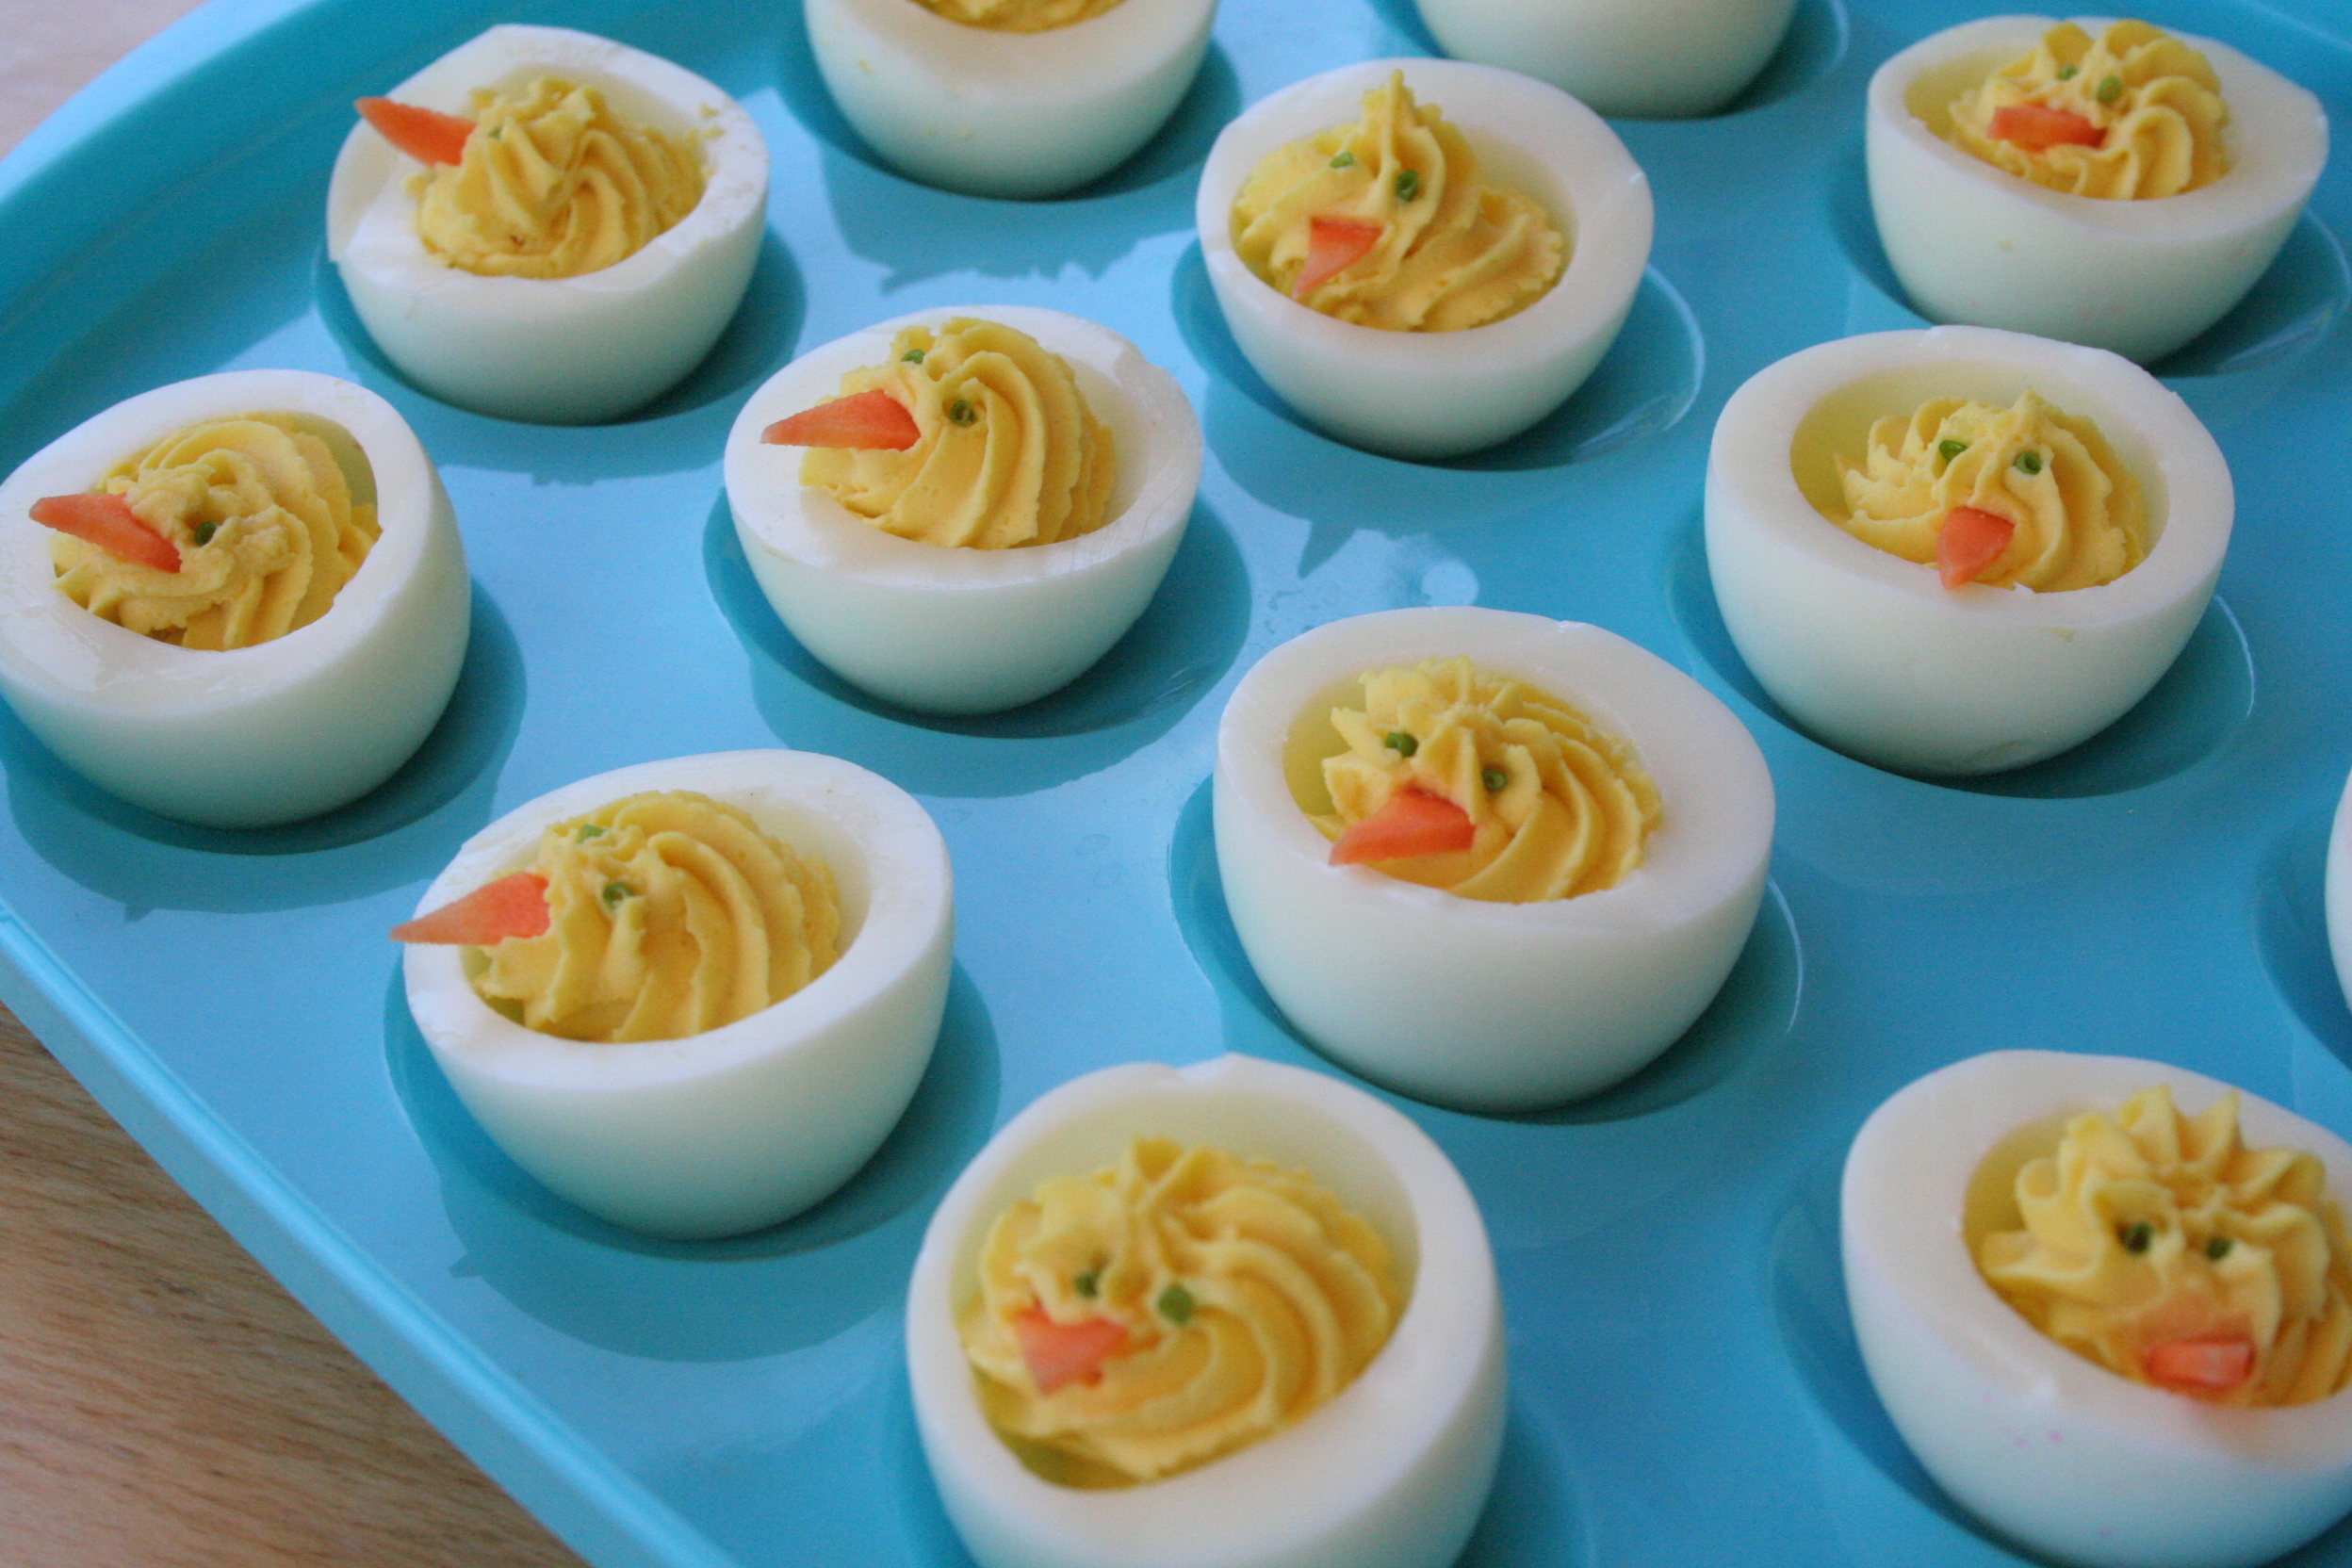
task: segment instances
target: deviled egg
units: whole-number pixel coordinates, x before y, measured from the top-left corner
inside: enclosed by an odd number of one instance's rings
[[[2180,1111],[2202,1113],[2232,1092],[2229,1086],[2159,1062],[2017,1050],[1976,1056],[1925,1076],[1886,1100],[1858,1132],[1846,1162],[1840,1208],[1845,1289],[1867,1370],[1895,1426],[1939,1486],[1990,1526],[2038,1553],[2096,1568],[2242,1568],[2294,1548],[2352,1508],[2352,1400],[2340,1392],[2303,1403],[2263,1407],[2229,1402],[2208,1377],[2194,1395],[2127,1377],[2050,1337],[1995,1290],[1979,1266],[1988,1237],[2019,1226],[2018,1172],[2057,1149],[2074,1116],[2114,1108],[2145,1090],[2166,1088]],[[2196,1242],[2192,1270],[2243,1268],[2288,1246],[2283,1169],[2267,1154],[2237,1200],[2265,1206],[2252,1241],[2229,1235],[2233,1219]],[[2352,1148],[2332,1133],[2268,1102],[2244,1095],[2237,1115],[2247,1148],[2309,1151],[2336,1198],[2352,1191]],[[2183,1243],[2127,1213],[2099,1211],[2117,1224],[2118,1253],[2178,1251]],[[2169,1189],[2157,1179],[2138,1180],[2151,1199]],[[2171,1375],[2151,1350],[2148,1376]],[[2195,1154],[2201,1130],[2181,1145]],[[2209,1204],[2189,1217],[2213,1221]]]
[[[952,1186],[930,1221],[910,1279],[906,1313],[906,1360],[920,1439],[950,1519],[982,1568],[1098,1568],[1113,1562],[1159,1568],[1442,1568],[1459,1554],[1491,1488],[1504,1424],[1505,1345],[1493,1256],[1478,1207],[1450,1161],[1413,1122],[1368,1095],[1322,1074],[1231,1054],[1185,1069],[1137,1063],[1089,1073],[1041,1097],[1002,1128]],[[981,1292],[983,1250],[996,1218],[1052,1177],[1086,1172],[1121,1159],[1138,1137],[1206,1145],[1304,1173],[1379,1233],[1404,1293],[1403,1308],[1384,1346],[1337,1395],[1293,1424],[1225,1455],[1163,1478],[1104,1489],[1060,1485],[1031,1469],[992,1426],[956,1324]]]
[[[952,960],[952,883],[944,841],[925,810],[895,785],[845,760],[807,753],[767,749],[643,762],[570,784],[519,807],[470,838],[420,898],[417,923],[527,873],[551,826],[565,825],[583,839],[611,830],[595,813],[648,792],[690,792],[718,802],[820,870],[797,880],[827,882],[839,922],[827,943],[839,954],[783,999],[710,1028],[669,1037],[567,1037],[547,1028],[603,1035],[594,1004],[549,1021],[505,986],[469,937],[410,930],[403,970],[410,1012],[454,1089],[494,1140],[526,1171],[580,1207],[627,1228],[672,1237],[712,1237],[761,1228],[809,1207],[849,1179],[893,1128],[928,1063],[940,1025]],[[656,918],[650,878],[622,872],[603,887],[590,922],[643,930]],[[696,910],[694,943],[709,939],[708,911]]]
[[[1029,0],[808,0],[806,18],[812,52],[834,101],[858,133],[890,163],[915,179],[956,191],[993,197],[1045,197],[1070,192],[1122,163],[1152,136],[1189,89],[1207,46],[1216,0],[1118,0],[1107,7]],[[1081,19],[1061,24],[1053,17],[1079,11]]]
[[[91,783],[153,812],[204,825],[248,828],[310,817],[359,796],[387,778],[420,744],[447,705],[468,643],[470,589],[455,517],[432,461],[393,406],[360,386],[311,371],[250,370],[212,375],[155,389],[113,406],[48,444],[0,486],[0,692],[32,732]],[[74,542],[84,564],[65,572],[51,531],[31,519],[44,499],[98,500],[103,490],[136,503],[164,558],[92,593],[87,585],[93,552]],[[327,603],[271,608],[289,594],[307,601],[361,549],[366,553]],[[236,449],[238,427],[273,448],[258,454]]]
[[[1931,319],[2011,329],[2105,348],[2145,364],[2185,343],[2227,314],[2268,268],[2298,218],[2327,159],[2327,118],[2314,95],[2237,51],[2209,39],[2180,35],[2215,74],[2228,118],[2219,129],[2228,169],[2218,179],[2177,194],[2114,200],[2050,188],[1989,163],[1951,141],[1954,105],[2001,68],[2034,54],[2056,21],[2042,16],[2000,16],[1940,31],[1888,59],[1872,76],[1866,103],[1866,150],[1870,189],[1880,238],[1911,303]]]
[[[1168,570],[1189,517],[1204,458],[1199,422],[1180,386],[1120,335],[1083,318],[1035,307],[968,306],[921,312],[866,328],[800,356],[753,393],[729,432],[724,468],[729,505],[750,567],[781,620],[811,655],[850,683],[903,707],[932,712],[990,712],[1023,704],[1063,686],[1092,665],[1136,620]],[[908,332],[929,340],[959,322],[991,323],[1021,333],[1066,367],[1088,418],[1105,428],[1109,491],[1100,526],[1049,542],[984,548],[900,536],[851,511],[826,490],[804,482],[805,448],[763,441],[771,426],[838,398],[845,375],[924,354],[896,344]],[[957,359],[951,388],[922,388],[950,420],[962,401],[964,431],[987,438],[1000,421],[1010,440],[1032,395],[994,388],[1009,370],[1003,353]],[[975,487],[980,474],[946,461],[938,482]],[[918,459],[946,446],[944,431],[908,453]]]
[[[1220,723],[1212,798],[1217,859],[1228,908],[1255,972],[1288,1019],[1322,1051],[1370,1078],[1422,1099],[1479,1110],[1530,1109],[1592,1092],[1636,1071],[1675,1041],[1715,995],[1745,943],[1763,890],[1774,815],[1772,782],[1752,737],[1718,699],[1658,657],[1600,628],[1476,607],[1390,611],[1328,623],[1267,653],[1236,687]],[[1347,744],[1332,712],[1363,707],[1365,673],[1461,657],[1564,702],[1610,736],[1655,786],[1655,825],[1642,835],[1637,864],[1596,890],[1515,903],[1444,890],[1364,864],[1334,863],[1335,846],[1309,810],[1324,782],[1323,763]],[[1495,784],[1516,789],[1515,761]]]
[[[1225,321],[1251,367],[1304,418],[1340,440],[1392,455],[1419,459],[1454,455],[1499,443],[1541,419],[1582,384],[1616,337],[1644,272],[1654,228],[1647,177],[1599,116],[1556,88],[1511,72],[1455,61],[1416,58],[1367,61],[1308,78],[1262,100],[1228,125],[1211,151],[1199,186],[1196,217],[1205,265]],[[1242,253],[1238,204],[1254,175],[1275,155],[1363,119],[1368,100],[1399,74],[1412,97],[1461,131],[1484,184],[1513,193],[1539,210],[1564,239],[1565,271],[1525,308],[1460,331],[1402,331],[1361,324],[1313,309],[1255,271]],[[1452,187],[1447,172],[1419,170],[1409,159],[1381,174],[1402,201],[1443,204]]]
[[[740,304],[762,240],[770,160],[751,118],[721,89],[668,61],[595,35],[556,27],[499,24],[389,90],[390,102],[442,120],[489,118],[472,141],[474,164],[430,165],[397,148],[368,120],[354,125],[336,158],[328,197],[328,246],[355,310],[378,346],[401,372],[435,397],[496,416],[549,423],[586,423],[617,418],[682,379],[706,354]],[[628,229],[644,242],[608,265],[577,245],[578,274],[517,275],[499,257],[526,228],[537,238]],[[651,169],[683,157],[701,187],[685,215],[644,238],[655,222],[627,209],[653,201],[645,170],[596,168],[596,161],[635,157]],[[449,243],[437,249],[419,229],[420,204],[448,222]],[[531,157],[490,145],[510,131],[534,142]],[[647,151],[624,152],[615,125],[648,142]]]
[[[1791,0],[1416,0],[1417,13],[1440,44],[1451,57],[1524,73],[1566,90],[1598,112],[1612,117],[1672,118],[1707,114],[1723,106],[1755,77],[1780,43],[1795,8]]]
[[[2221,450],[2187,404],[2138,367],[2107,351],[1984,328],[1947,327],[1852,337],[1808,348],[1757,372],[1728,400],[1712,435],[1705,500],[1707,555],[1715,596],[1732,640],[1759,684],[1805,728],[1839,750],[1887,768],[1925,775],[1984,775],[2040,760],[2087,739],[2134,705],[2166,671],[2206,611],[2229,540],[2235,500]],[[1861,462],[1879,420],[1908,420],[1931,401],[1967,399],[2005,410],[2030,392],[2090,425],[2133,480],[2146,510],[2146,558],[2102,585],[2047,592],[1970,581],[1947,589],[1936,568],[1889,553],[1832,521],[1848,506],[1838,461]],[[2040,453],[2018,453],[2044,488],[2061,483],[2061,470],[2040,471]]]
[[[2348,1004],[2352,1006],[2352,778],[2348,778],[2332,824],[2325,874],[2326,921],[2334,964]]]

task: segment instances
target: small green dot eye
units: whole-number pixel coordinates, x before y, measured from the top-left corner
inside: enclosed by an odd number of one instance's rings
[[[215,522],[207,520],[197,524],[193,531],[194,543],[200,547],[208,545],[216,534],[219,525]]]
[[[2100,104],[2112,104],[2122,94],[2123,85],[2119,76],[2111,74],[2100,80],[2093,94]]]
[[[968,426],[973,423],[976,418],[976,411],[967,400],[957,399],[951,403],[948,410],[948,416],[952,422],[959,426]]]
[[[1181,1283],[1171,1283],[1164,1289],[1157,1299],[1156,1306],[1159,1313],[1172,1323],[1182,1326],[1187,1322],[1194,1314],[1196,1303],[1190,1292]]]
[[[602,901],[608,908],[615,907],[624,900],[634,895],[634,890],[626,883],[618,880],[606,883],[601,891]]]
[[[1482,782],[1489,792],[1497,792],[1507,787],[1510,781],[1510,776],[1507,771],[1498,767],[1490,767],[1482,770]]]
[[[576,841],[586,842],[605,835],[607,829],[592,824],[583,824],[577,829]]]
[[[1416,754],[1418,747],[1417,739],[1408,732],[1399,730],[1389,732],[1384,738],[1384,744],[1408,760]]]
[[[1939,443],[1938,453],[1947,464],[1955,459],[1968,449],[1968,443],[1955,438],[1946,438]]]
[[[2079,74],[2079,66],[2074,64],[2061,66],[2057,73],[2057,79],[2061,81],[2070,80]]]
[[[2215,1262],[2223,1260],[2232,1249],[2232,1239],[2227,1236],[2215,1235],[2207,1242],[2205,1251],[2209,1259]]]
[[[1357,160],[1352,151],[1343,150],[1331,160],[1329,167],[1336,170],[1353,167]]]
[[[1094,1299],[1099,1294],[1101,1269],[1097,1268],[1083,1272],[1075,1276],[1072,1282],[1074,1293],[1082,1298]]]
[[[2147,1252],[2153,1237],[2153,1228],[2148,1221],[2135,1221],[2123,1226],[2118,1233],[2118,1238],[2126,1250],[2135,1254]]]
[[[1400,201],[1411,202],[1417,196],[1420,187],[1420,176],[1417,171],[1407,169],[1400,172],[1396,177],[1395,186],[1396,196]]]
[[[920,365],[924,362],[925,351],[918,348],[910,350],[902,355],[902,362]]]
[[[2014,466],[2021,472],[2029,476],[2037,476],[2042,472],[2044,465],[2042,455],[2037,451],[2029,449],[2018,453],[2015,460]]]

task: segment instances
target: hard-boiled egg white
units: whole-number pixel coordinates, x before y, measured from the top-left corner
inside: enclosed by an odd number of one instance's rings
[[[1795,0],[1415,0],[1420,18],[1449,56],[1526,74],[1557,86],[1606,116],[1680,117],[1711,113],[1736,95],[1761,69],[1785,36]]]
[[[906,1351],[921,1443],[951,1521],[981,1568],[1439,1568],[1457,1557],[1491,1489],[1504,1422],[1505,1348],[1496,1276],[1482,1217],[1458,1171],[1422,1131],[1370,1095],[1321,1074],[1233,1054],[1185,1069],[1138,1063],[1094,1071],[1042,1096],[1004,1127],[952,1186],[928,1225],[908,1288]],[[1351,1385],[1293,1427],[1199,1468],[1151,1483],[1102,1492],[1062,1488],[1027,1470],[986,1421],[954,1319],[977,1290],[976,1255],[994,1217],[1051,1175],[1082,1173],[1115,1162],[1136,1135],[1204,1143],[1306,1170],[1383,1235],[1410,1294],[1390,1341]]]
[[[381,351],[409,378],[433,396],[494,416],[550,423],[588,423],[614,418],[651,400],[699,364],[741,302],[763,237],[769,163],[764,139],[740,106],[715,85],[663,59],[595,35],[556,27],[499,24],[386,92],[398,102],[470,118],[472,90],[518,88],[545,74],[595,86],[617,113],[702,147],[707,187],[686,218],[612,267],[573,278],[482,277],[445,264],[428,253],[416,232],[409,178],[421,168],[364,122],[355,122],[335,161],[328,197],[328,247],[354,308]]]
[[[841,957],[802,990],[738,1021],[685,1038],[614,1044],[568,1040],[526,1028],[489,1007],[467,980],[459,946],[411,944],[403,972],[411,1014],[451,1085],[492,1138],[525,1170],[580,1207],[624,1227],[672,1237],[713,1237],[761,1228],[809,1207],[850,1178],[894,1126],[928,1063],[940,1024],[952,959],[952,882],[945,844],[930,817],[905,791],[853,763],[810,753],[766,749],[674,759],[634,765],[572,783],[517,808],[472,837],[418,900],[421,915],[530,864],[545,826],[644,791],[692,790],[737,807],[801,855],[821,858],[834,876],[843,922]]]
[[[1419,1098],[1482,1110],[1528,1109],[1591,1092],[1637,1070],[1676,1039],[1713,998],[1746,941],[1763,889],[1774,816],[1772,782],[1752,736],[1718,699],[1658,657],[1598,627],[1474,607],[1396,610],[1328,623],[1267,653],[1238,684],[1220,721],[1212,800],[1223,894],[1256,975],[1289,1020],[1324,1052],[1368,1077]],[[1662,820],[1647,840],[1643,863],[1616,887],[1569,899],[1527,904],[1484,903],[1392,878],[1369,867],[1330,865],[1331,845],[1299,807],[1285,777],[1286,754],[1303,744],[1320,756],[1330,710],[1361,702],[1363,673],[1457,654],[1544,689],[1630,743],[1662,796]]]
[[[1005,710],[1055,691],[1089,667],[1129,629],[1152,597],[1182,540],[1200,480],[1204,452],[1197,416],[1178,384],[1120,335],[1084,318],[1036,307],[980,305],[926,310],[866,328],[802,355],[756,390],[732,426],[725,453],[725,482],[739,538],[754,574],[780,618],[809,653],[848,682],[904,708],[967,714]],[[1108,521],[1094,531],[1046,545],[992,549],[937,546],[894,536],[846,511],[830,494],[800,484],[804,448],[763,444],[766,426],[838,395],[845,372],[886,362],[893,335],[910,324],[939,324],[959,316],[989,319],[1025,332],[1069,363],[1090,411],[1112,430],[1116,469]]]
[[[469,583],[454,514],[433,465],[399,412],[378,396],[348,382],[303,370],[251,370],[218,374],[159,387],[109,408],[44,447],[0,484],[0,691],[24,723],[62,760],[100,788],[163,816],[213,826],[253,827],[309,817],[355,798],[387,778],[420,744],[447,705],[468,642]],[[375,499],[382,536],[322,617],[267,644],[223,651],[185,649],[91,615],[57,590],[47,530],[27,515],[39,498],[90,490],[106,470],[176,432],[209,419],[260,412],[304,416],[335,451],[358,499]]]
[[[2121,1057],[2011,1050],[1972,1057],[1917,1080],[1885,1102],[1858,1132],[1845,1165],[1841,1204],[1843,1270],[1854,1328],[1870,1379],[1898,1430],[1940,1487],[1993,1527],[2042,1555],[2096,1568],[2240,1568],[2289,1551],[2352,1508],[2352,1399],[2342,1394],[2307,1405],[2268,1410],[2216,1407],[2127,1380],[2048,1339],[1996,1294],[1977,1270],[1964,1224],[1974,1188],[1988,1206],[2028,1158],[2053,1151],[2068,1116],[2096,1108],[2112,1114],[2130,1094],[2164,1083],[2192,1115],[2229,1091],[2229,1086],[2164,1064]],[[2337,1199],[2352,1194],[2352,1145],[2301,1117],[2247,1094],[2241,1122],[2248,1147],[2294,1147],[2318,1155]]]
[[[1126,0],[1083,22],[1034,33],[1002,31],[958,23],[911,0],[808,0],[806,17],[812,52],[837,106],[861,137],[900,171],[923,182],[972,195],[1039,198],[1070,191],[1122,163],[1151,138],[1187,91],[1206,48],[1216,0]]]
[[[2230,474],[2216,444],[2185,402],[2136,366],[2107,351],[1989,329],[1951,327],[1865,335],[1813,346],[1759,371],[1729,399],[1713,432],[1706,491],[1706,547],[1714,592],[1729,634],[1750,670],[1782,709],[1826,743],[1875,764],[1921,775],[1978,775],[2029,764],[2075,745],[2123,714],[2163,676],[2203,615],[2229,542],[2234,505]],[[2150,549],[2142,564],[2104,586],[2053,593],[1972,584],[1947,591],[1934,566],[1911,563],[1854,537],[1817,509],[1843,502],[1833,457],[1862,458],[1870,423],[1947,395],[2008,406],[2029,386],[2063,411],[2090,418],[2138,480],[2148,505]]]
[[[2339,804],[2330,835],[2325,876],[2326,922],[2334,962],[2348,1005],[2352,1005],[2352,779],[2347,779],[2346,789]]]
[[[2146,363],[2187,342],[2228,312],[2267,269],[2298,218],[2326,161],[2328,138],[2325,113],[2312,94],[2224,43],[2180,33],[2213,64],[2230,117],[2224,135],[2233,167],[2218,182],[2177,196],[2113,201],[2051,190],[1987,164],[1942,139],[1952,101],[2001,65],[2031,52],[2055,19],[2001,15],[1936,34],[1891,57],[1872,75],[1866,102],[1866,152],[1870,196],[1883,248],[1915,307],[1932,319],[2012,329],[2101,347]]]
[[[1491,446],[1534,424],[1581,385],[1617,336],[1646,267],[1654,227],[1647,177],[1600,116],[1558,89],[1516,73],[1460,61],[1411,58],[1368,61],[1306,78],[1266,98],[1231,122],[1214,144],[1199,185],[1196,218],[1205,265],[1225,321],[1250,366],[1304,418],[1342,441],[1402,458],[1443,457]],[[1441,108],[1478,154],[1482,180],[1525,195],[1544,207],[1572,246],[1565,273],[1547,293],[1518,314],[1475,329],[1437,333],[1388,331],[1338,320],[1298,303],[1251,272],[1233,249],[1232,214],[1242,186],[1265,157],[1292,141],[1361,118],[1364,94],[1399,70],[1418,102]]]

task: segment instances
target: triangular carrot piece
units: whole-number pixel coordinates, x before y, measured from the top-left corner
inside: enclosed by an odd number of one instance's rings
[[[1476,827],[1468,814],[1452,802],[1414,788],[1397,789],[1383,806],[1348,829],[1332,845],[1329,863],[1342,865],[1405,858],[1467,850],[1475,841]]]
[[[81,539],[126,562],[176,573],[182,567],[179,549],[136,515],[123,496],[114,493],[88,492],[38,498],[28,510],[33,521]]]
[[[2143,1368],[2149,1381],[2160,1387],[2195,1396],[2212,1396],[2229,1393],[2246,1382],[2253,1374],[2256,1360],[2255,1348],[2249,1339],[2236,1337],[2167,1342],[2150,1348],[2144,1356]]]
[[[1068,1324],[1056,1322],[1040,1307],[1033,1307],[1013,1319],[1012,1326],[1026,1364],[1039,1392],[1049,1394],[1069,1383],[1092,1378],[1103,1362],[1126,1349],[1130,1335],[1122,1325],[1111,1318],[1092,1318]]]
[[[400,942],[487,946],[510,937],[531,938],[545,933],[550,923],[546,876],[524,871],[494,881],[453,902],[393,928],[391,938]]]
[[[1380,240],[1385,229],[1380,224],[1358,220],[1315,217],[1311,219],[1308,255],[1293,290],[1293,299],[1302,299],[1320,284],[1365,255]]]
[[[1972,580],[1998,559],[2010,544],[2017,527],[2010,519],[1972,507],[1961,506],[1951,509],[1938,534],[1937,564],[1943,586],[1954,590]]]
[[[763,443],[791,446],[901,450],[913,447],[922,433],[912,414],[884,390],[877,388],[826,401],[768,426],[761,435]]]
[[[475,127],[473,122],[423,107],[379,97],[362,97],[353,106],[364,119],[400,151],[422,162],[455,166],[462,161],[465,144]]]
[[[2085,117],[2073,110],[2032,103],[1996,108],[1989,122],[1989,132],[1993,139],[2009,142],[2025,151],[2038,153],[2056,145],[2072,144],[2098,147],[2103,142],[2105,133]]]

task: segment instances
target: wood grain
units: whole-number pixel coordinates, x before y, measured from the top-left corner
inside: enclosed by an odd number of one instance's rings
[[[579,1568],[577,1559],[400,1401],[261,1269],[128,1138],[14,1018],[0,1009],[0,1565],[34,1568]],[[191,8],[194,0],[0,0],[0,152],[5,152],[92,74]]]

